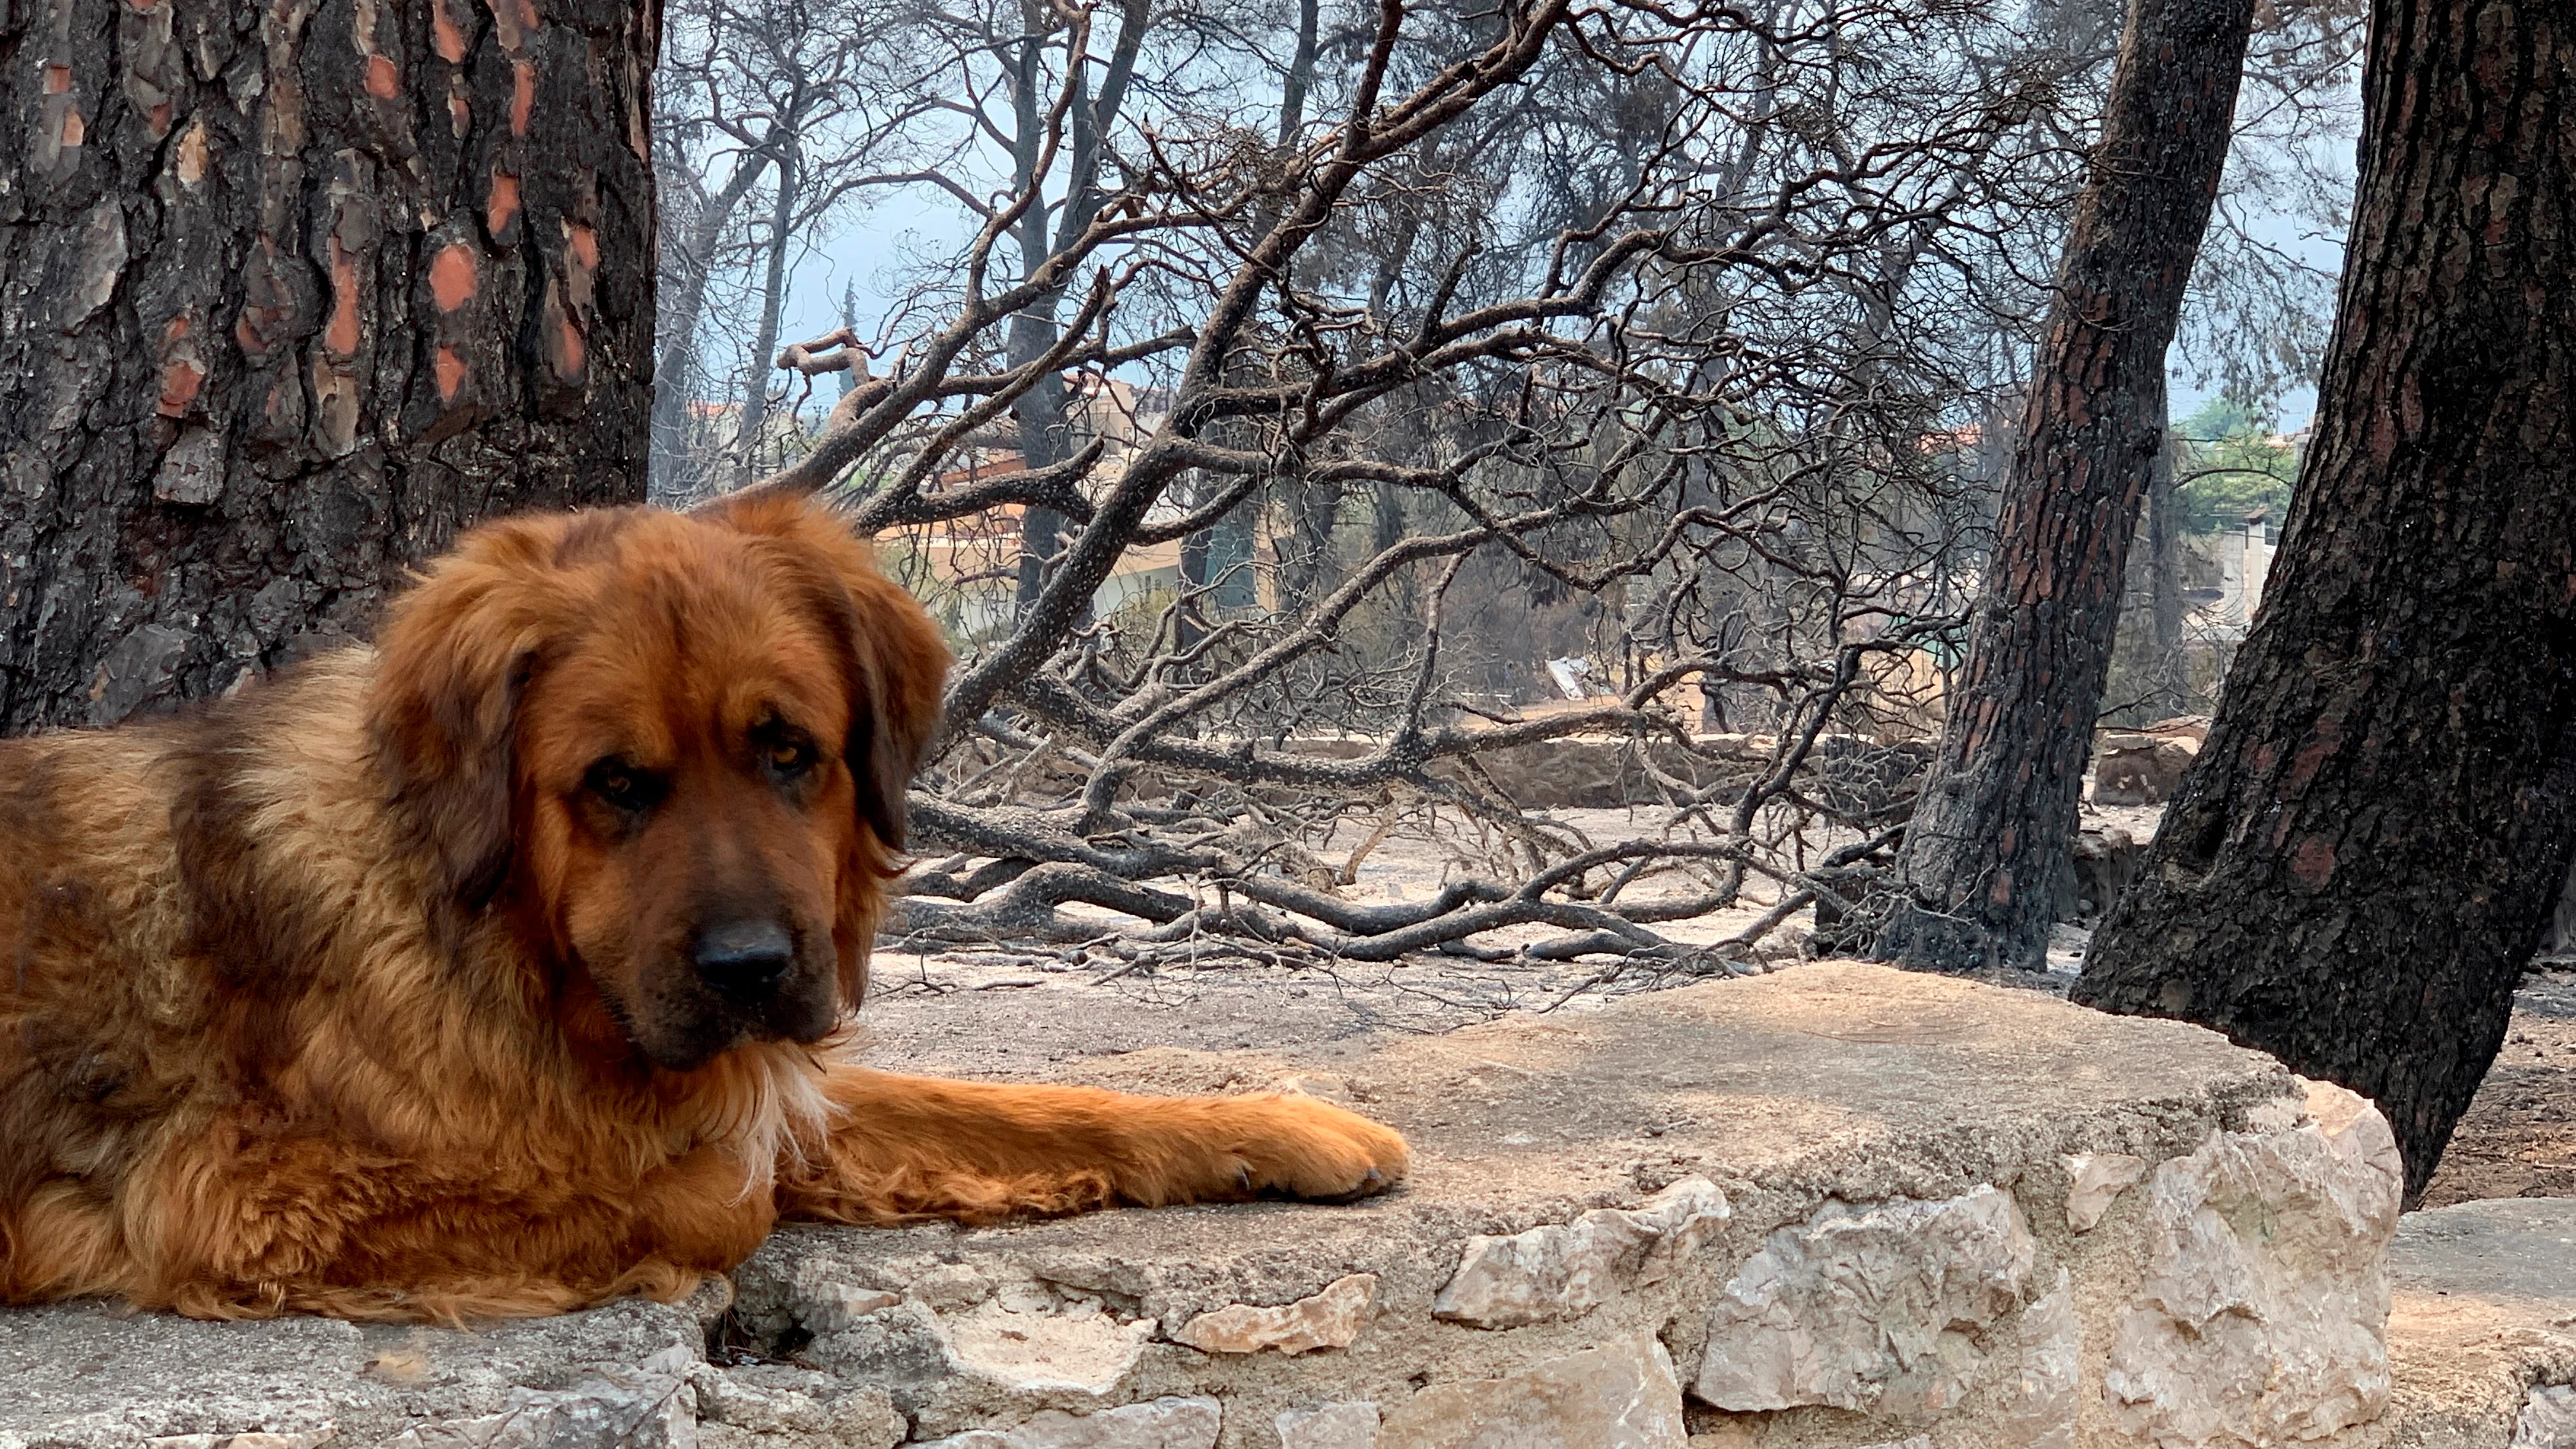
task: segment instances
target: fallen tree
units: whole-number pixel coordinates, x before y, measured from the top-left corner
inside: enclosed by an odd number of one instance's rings
[[[1297,960],[1384,960],[1523,927],[1525,953],[1718,970],[1820,900],[1840,911],[1854,869],[1886,858],[1906,813],[1985,529],[1991,483],[1956,422],[2005,379],[1978,370],[2030,301],[1962,293],[1962,274],[2009,275],[2081,167],[2054,115],[2095,61],[2033,45],[1975,5],[1842,5],[1825,21],[1540,1],[1474,19],[1388,0],[1267,145],[1246,128],[1137,121],[1138,6],[1095,52],[1092,10],[1066,10],[991,83],[1024,126],[1009,185],[974,206],[975,238],[924,295],[941,320],[885,340],[843,330],[784,350],[783,372],[849,383],[803,455],[760,486],[831,492],[948,625],[960,651],[943,736],[911,810],[924,849],[897,926],[918,941],[1043,940],[1143,962],[1184,943]],[[1491,764],[1570,741],[1618,741],[1639,782],[1635,808],[1612,820],[1524,809]],[[1361,903],[1342,893],[1371,849],[1408,830],[1440,843],[1453,867],[1430,899]],[[1594,681],[1545,709],[1511,686],[1512,654],[1582,653]],[[1685,941],[1659,926],[1737,914],[1720,938]],[[1153,582],[1155,549],[1183,562]],[[1040,351],[1021,320],[1049,317]]]

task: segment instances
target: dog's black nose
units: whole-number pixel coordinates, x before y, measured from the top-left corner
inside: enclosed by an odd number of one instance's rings
[[[793,942],[788,932],[774,921],[740,921],[704,929],[700,934],[692,958],[703,980],[722,994],[741,996],[763,992],[775,987],[787,975],[793,963]]]

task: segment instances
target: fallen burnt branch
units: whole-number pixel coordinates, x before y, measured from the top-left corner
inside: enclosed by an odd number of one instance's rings
[[[1830,25],[1774,25],[1737,11],[1519,0],[1473,14],[1389,0],[1340,38],[1306,35],[1275,126],[1216,111],[1208,38],[1153,7],[1049,6],[1024,35],[932,29],[925,45],[955,44],[956,110],[1011,157],[1007,186],[940,185],[969,205],[971,240],[910,301],[906,334],[868,339],[851,326],[784,350],[781,369],[849,385],[805,450],[763,486],[832,494],[947,626],[959,660],[911,816],[923,850],[887,930],[913,942],[1037,941],[1139,961],[1217,940],[1276,962],[1395,961],[1423,950],[1696,969],[1778,948],[1811,908],[1831,914],[1907,812],[1986,527],[1979,401],[2014,384],[1990,364],[2031,297],[1962,300],[1953,269],[2014,245],[2069,162],[2056,105],[2063,68],[1974,5],[1836,4]]]

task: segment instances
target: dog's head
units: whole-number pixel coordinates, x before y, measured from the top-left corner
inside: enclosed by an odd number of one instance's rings
[[[474,530],[390,611],[381,631],[370,722],[392,809],[425,860],[433,908],[468,919],[496,911],[570,981],[586,981],[633,1045],[661,1067],[686,1071],[747,1040],[818,1041],[863,994],[868,946],[905,831],[904,789],[935,727],[948,654],[934,624],[827,509],[798,499],[753,495],[695,514],[629,510],[507,520]]]

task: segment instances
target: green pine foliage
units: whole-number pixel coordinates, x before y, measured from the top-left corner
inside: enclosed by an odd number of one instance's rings
[[[2187,532],[2201,536],[2239,527],[2257,516],[2278,524],[2286,515],[2299,464],[2303,438],[2283,438],[2276,430],[2276,421],[2266,413],[2223,396],[2211,400],[2174,425],[2182,449],[2177,476]]]

